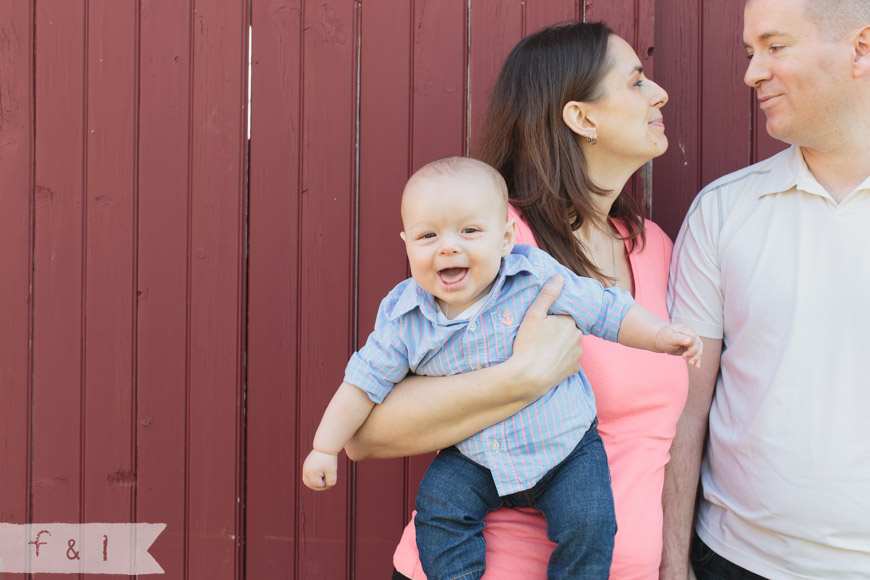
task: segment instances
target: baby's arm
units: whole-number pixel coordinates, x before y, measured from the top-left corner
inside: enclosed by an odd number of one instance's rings
[[[329,403],[314,437],[313,448],[303,464],[303,481],[307,487],[318,492],[335,486],[337,479],[337,455],[366,419],[375,404],[364,391],[349,383],[343,382]]]
[[[618,334],[618,342],[626,346],[681,356],[696,368],[700,368],[702,343],[698,335],[690,328],[684,325],[674,324],[668,324],[660,318],[643,307],[635,304],[626,313],[621,322]]]

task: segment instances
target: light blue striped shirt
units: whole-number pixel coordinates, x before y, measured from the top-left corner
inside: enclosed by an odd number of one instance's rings
[[[517,330],[528,308],[543,284],[555,274],[560,274],[565,282],[560,296],[551,309],[550,313],[571,315],[583,333],[615,341],[622,318],[634,302],[630,294],[617,288],[604,288],[597,281],[575,275],[544,252],[531,246],[518,245],[503,260],[495,283],[482,308],[467,320],[453,320],[446,323],[433,297],[409,278],[396,286],[381,303],[374,330],[363,348],[350,359],[345,374],[345,381],[364,390],[375,403],[381,403],[393,386],[409,373],[430,376],[448,376],[494,365],[509,359]],[[571,452],[590,426],[596,415],[594,397],[585,373],[580,371],[513,416],[482,431],[457,445],[460,451],[470,459],[490,469],[499,494],[503,496],[530,488]]]

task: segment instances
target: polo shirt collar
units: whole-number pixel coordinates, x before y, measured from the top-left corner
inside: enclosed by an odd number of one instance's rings
[[[433,296],[422,289],[412,278],[402,292],[394,307],[390,316],[391,321],[418,308],[423,316],[434,322],[438,320],[439,308]],[[504,284],[506,278],[525,272],[529,273],[537,279],[539,278],[528,258],[520,254],[511,253],[502,259],[498,275],[490,295],[486,300],[491,300],[493,295],[497,295]]]
[[[786,150],[772,158],[765,174],[760,181],[757,191],[757,199],[772,194],[782,193],[792,190],[797,190],[822,197],[833,201],[833,199],[823,186],[818,182],[809,169],[798,146],[792,145]],[[870,189],[870,176],[858,186],[855,190]]]

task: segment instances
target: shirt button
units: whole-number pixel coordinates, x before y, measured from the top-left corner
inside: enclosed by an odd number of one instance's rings
[[[476,331],[477,326],[476,323],[477,322],[472,322],[468,325],[468,329],[471,331]]]
[[[493,451],[498,451],[500,447],[500,445],[498,441],[496,440],[492,440],[490,446]]]

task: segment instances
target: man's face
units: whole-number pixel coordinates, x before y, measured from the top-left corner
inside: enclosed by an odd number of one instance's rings
[[[766,128],[770,135],[785,142],[811,148],[822,147],[836,137],[837,130],[845,122],[853,104],[850,45],[843,40],[825,39],[807,13],[803,2],[813,0],[750,0],[746,5],[743,38],[750,60],[744,79],[747,85],[756,89],[759,104],[767,119]]]

